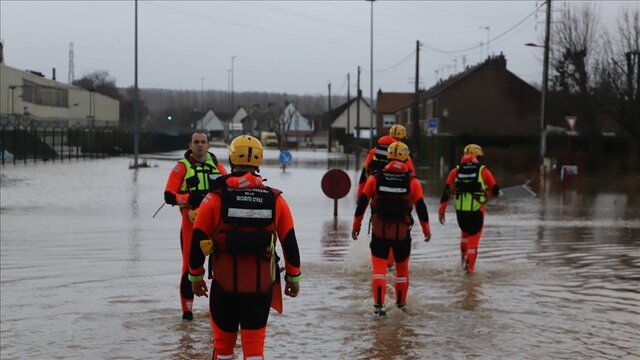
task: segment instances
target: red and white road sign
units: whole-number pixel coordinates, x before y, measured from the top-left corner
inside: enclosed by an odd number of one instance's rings
[[[575,129],[575,125],[577,121],[577,117],[575,116],[565,116],[565,119],[568,125],[570,131],[572,131]]]

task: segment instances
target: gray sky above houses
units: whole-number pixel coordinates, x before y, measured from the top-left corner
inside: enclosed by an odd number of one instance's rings
[[[332,94],[347,95],[347,73],[351,73],[351,95],[356,93],[357,67],[361,66],[361,89],[367,98],[370,92],[371,2],[365,1],[142,1],[138,1],[138,44],[139,88],[229,90],[233,63],[233,91],[284,92],[294,94],[327,94],[327,83],[332,83]],[[507,68],[530,83],[540,83],[542,49],[523,45],[529,42],[542,44],[545,9],[541,1],[403,1],[378,0],[373,3],[373,78],[374,90],[411,92],[414,88],[416,39],[423,44],[420,50],[420,86],[427,88],[436,83],[436,76],[444,78],[463,69],[463,64],[473,65],[489,54],[505,53]],[[12,67],[39,71],[51,78],[52,68],[56,68],[58,80],[66,82],[69,68],[69,43],[73,42],[75,79],[95,70],[106,70],[115,78],[117,86],[126,87],[134,84],[134,1],[23,1],[3,0],[0,4],[0,36],[4,43],[5,63]],[[634,1],[600,1],[595,4],[601,24],[613,28],[620,8],[640,6]],[[567,6],[565,2],[553,1],[554,11]]]

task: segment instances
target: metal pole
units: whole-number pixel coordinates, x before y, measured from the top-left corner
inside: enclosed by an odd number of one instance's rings
[[[550,34],[551,12],[551,0],[547,0],[545,31],[544,48],[543,71],[541,100],[540,121],[541,134],[540,139],[540,156],[541,166],[544,166],[544,159],[546,155],[546,112],[547,108],[546,104],[546,100],[548,89],[549,56],[550,44]],[[544,169],[544,170],[546,174],[546,169]]]
[[[370,114],[370,123],[369,146],[370,150],[373,146],[373,138],[374,134],[373,125],[374,99],[373,101],[373,4],[374,0],[369,0],[371,4],[370,5],[370,16],[371,20],[370,22],[371,26],[370,37],[370,87],[370,105],[371,109]]]
[[[234,109],[234,64],[234,60],[236,57],[237,56],[232,56],[231,59],[231,110],[233,113]]]
[[[200,110],[200,112],[203,112],[203,86],[205,77],[201,77],[201,83],[200,100],[199,104]]]
[[[135,0],[135,27],[134,56],[134,122],[134,159],[133,168],[137,168],[138,166],[139,143],[140,131],[139,127],[138,108],[138,2],[139,1]]]

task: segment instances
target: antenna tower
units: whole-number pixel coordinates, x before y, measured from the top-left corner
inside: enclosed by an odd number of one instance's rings
[[[73,42],[69,42],[69,56],[68,77],[68,84],[72,84],[74,80],[74,57]]]

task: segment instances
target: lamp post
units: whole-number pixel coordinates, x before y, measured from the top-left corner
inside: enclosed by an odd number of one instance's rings
[[[487,40],[486,44],[487,48],[486,56],[489,57],[489,52],[490,34],[490,27],[488,26],[480,26],[478,27],[487,31]]]
[[[200,97],[199,106],[201,113],[203,110],[203,90],[205,77],[201,77],[201,86]]]
[[[373,100],[373,4],[375,0],[366,0],[370,2],[370,60],[370,119],[369,144],[369,148],[373,148],[373,113],[374,109]]]
[[[232,56],[231,59],[231,110],[233,113],[234,109],[234,60],[236,57],[237,56]]]
[[[9,89],[11,90],[11,114],[15,114],[14,107],[14,91],[16,87],[16,85],[9,85]],[[8,107],[8,104],[7,105]]]

